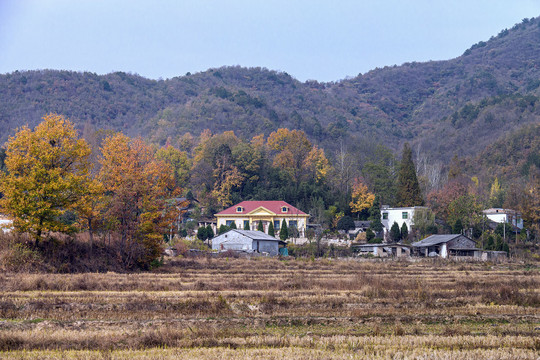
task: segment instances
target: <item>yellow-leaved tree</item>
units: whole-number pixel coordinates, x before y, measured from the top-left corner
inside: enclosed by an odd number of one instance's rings
[[[73,209],[76,205],[87,192],[90,148],[84,140],[79,139],[72,123],[62,115],[50,114],[44,117],[42,122],[33,131],[25,125],[19,129],[15,135],[9,139],[6,145],[6,157],[5,161],[7,172],[0,177],[0,190],[4,195],[0,202],[0,206],[3,212],[13,217],[13,228],[20,233],[28,233],[32,234],[37,244],[44,232],[58,232],[71,233],[76,231],[76,227],[61,221],[60,217],[68,210]]]
[[[375,199],[375,195],[369,192],[367,186],[363,184],[361,180],[357,178],[354,182],[352,189],[352,199],[350,203],[351,211],[354,213],[358,213],[365,209],[372,207]]]

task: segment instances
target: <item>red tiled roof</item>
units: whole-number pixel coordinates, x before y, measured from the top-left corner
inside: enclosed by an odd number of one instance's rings
[[[276,214],[301,215],[307,215],[307,214],[284,201],[244,201],[220,212],[215,215],[236,215],[247,214],[260,207],[262,207]],[[243,207],[243,212],[237,212],[237,207]],[[284,206],[288,208],[287,212],[282,212],[281,210]]]

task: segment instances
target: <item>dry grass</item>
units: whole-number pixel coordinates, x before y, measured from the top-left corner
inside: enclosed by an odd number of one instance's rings
[[[540,351],[540,274],[538,264],[514,264],[458,263],[434,261],[408,262],[323,260],[319,261],[260,259],[187,259],[174,261],[153,273],[123,274],[116,273],[67,275],[59,274],[0,274],[0,358],[30,359],[45,358],[85,359],[164,358],[273,358],[277,359],[354,358],[390,359],[395,358],[457,359],[474,358],[513,359],[537,359]]]

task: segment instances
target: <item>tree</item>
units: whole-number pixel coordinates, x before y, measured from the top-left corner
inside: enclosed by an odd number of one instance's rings
[[[498,235],[502,238],[509,239],[511,239],[513,235],[513,227],[511,224],[507,223],[499,223],[496,227],[494,231],[494,233]]]
[[[211,225],[209,223],[206,227],[206,239],[212,239],[214,236],[215,235]]]
[[[378,219],[372,220],[370,227],[375,233],[379,233],[383,230],[383,226],[381,221],[380,218],[376,218]]]
[[[472,227],[480,222],[481,216],[481,206],[477,201],[475,196],[471,194],[460,196],[449,203],[448,208],[448,212],[447,223],[451,224],[455,224],[459,218],[461,225],[462,229]]]
[[[495,243],[493,235],[489,235],[487,238],[486,242],[484,246],[484,249],[487,250],[494,250],[495,248]]]
[[[424,208],[417,208],[414,213],[413,219],[414,229],[419,232],[420,236],[422,237],[429,233],[433,230],[433,226],[435,225],[435,215],[430,209]]]
[[[523,194],[523,200],[520,206],[523,215],[524,225],[532,232],[532,236],[538,238],[540,235],[540,169],[535,171],[531,171],[530,178],[525,187]]]
[[[404,222],[401,227],[401,229],[400,233],[401,239],[406,240],[408,237],[409,233],[408,228],[405,222]]]
[[[495,177],[490,189],[489,205],[496,208],[498,207],[502,207],[504,202],[504,198],[505,194],[500,185],[497,177]]]
[[[78,215],[79,226],[88,230],[91,247],[93,245],[93,236],[94,232],[102,223],[103,215],[102,217],[104,197],[104,189],[102,183],[96,178],[89,178],[86,187],[86,192],[75,205],[75,210]]]
[[[229,226],[230,229],[237,229],[236,222],[234,221],[233,220]]]
[[[337,224],[337,229],[347,231],[355,228],[354,220],[349,216],[344,216],[340,218]]]
[[[461,219],[457,219],[453,226],[452,227],[452,232],[455,234],[461,234],[463,231],[463,224],[461,221]]]
[[[371,229],[367,229],[366,232],[366,240],[369,244],[375,237],[375,234]]]
[[[218,233],[219,235],[224,233],[230,230],[231,229],[227,226],[222,224],[222,226],[221,224],[218,230]]]
[[[369,210],[369,218],[368,218],[371,222],[370,229],[372,229],[376,234],[380,233],[383,229],[383,226],[381,220],[380,199],[380,198],[377,194],[376,196],[372,206]]]
[[[395,242],[399,241],[401,238],[401,233],[399,225],[398,226],[397,222],[394,222],[390,230],[390,238]]]
[[[268,230],[268,235],[273,236],[275,236],[275,231],[274,226],[272,222],[270,222]]]
[[[250,230],[250,225],[249,221],[245,221],[244,223],[244,227],[243,230]]]
[[[453,226],[452,227],[452,232],[455,234],[462,234],[463,230],[463,226],[462,222],[460,218],[458,218],[455,222]]]
[[[10,137],[7,143],[5,164],[8,171],[0,176],[0,190],[4,195],[0,201],[0,205],[4,212],[14,218],[13,226],[16,231],[22,233],[27,232],[33,235],[37,243],[41,238],[43,232],[48,231],[72,233],[76,230],[74,226],[62,222],[60,218],[66,211],[74,209],[88,191],[89,175],[89,167],[88,158],[90,154],[90,148],[84,140],[78,139],[76,131],[72,123],[61,115],[49,114],[43,120],[33,131],[25,126],[19,129],[14,137]]]
[[[197,230],[197,238],[202,241],[206,240],[208,237],[206,227],[202,226]]]
[[[273,162],[273,166],[280,169],[289,175],[293,181],[294,185],[298,186],[302,180],[306,180],[311,179],[315,181],[320,181],[324,179],[330,170],[330,165],[322,149],[312,145],[303,131],[281,128],[269,135],[267,143],[269,148],[276,152]]]
[[[285,220],[286,219],[283,219],[280,230],[279,238],[283,241],[287,240],[289,236],[288,231],[287,224]]]
[[[261,232],[264,232],[264,229],[263,224],[261,220],[260,219],[257,226],[257,230]]]
[[[170,165],[175,182],[177,187],[182,188],[186,186],[189,178],[189,172],[192,166],[190,159],[188,157],[186,152],[177,149],[170,145],[165,147],[160,148],[156,153],[156,158],[165,162]]]
[[[423,198],[421,192],[417,177],[415,166],[412,159],[412,152],[408,143],[404,144],[403,153],[398,176],[397,197],[397,206],[407,207],[410,206],[420,206],[424,204]]]
[[[367,186],[362,183],[360,179],[356,178],[353,185],[352,190],[352,196],[351,194],[352,199],[349,205],[351,208],[351,212],[355,213],[359,213],[364,210],[370,208],[373,204],[375,199],[375,195],[369,192]]]
[[[116,134],[105,139],[102,149],[101,169],[99,176],[107,195],[105,199],[106,218],[110,226],[120,237],[120,245],[125,266],[129,267],[135,264],[146,266],[161,254],[160,247],[163,233],[170,222],[169,215],[173,213],[172,207],[166,207],[166,200],[173,196],[174,182],[170,166],[161,161],[156,159],[152,150],[142,139],[131,139],[122,134]]]

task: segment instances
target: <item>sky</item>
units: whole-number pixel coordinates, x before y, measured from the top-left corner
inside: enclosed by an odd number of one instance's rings
[[[9,0],[0,0],[0,74],[21,70],[51,69],[95,72],[101,74],[119,71],[134,73],[153,79],[164,79],[223,66],[265,67],[272,70],[286,72],[299,80],[338,81],[376,68],[415,61],[446,60],[459,56],[474,43],[485,41],[526,18],[540,17],[540,0],[282,0]]]

